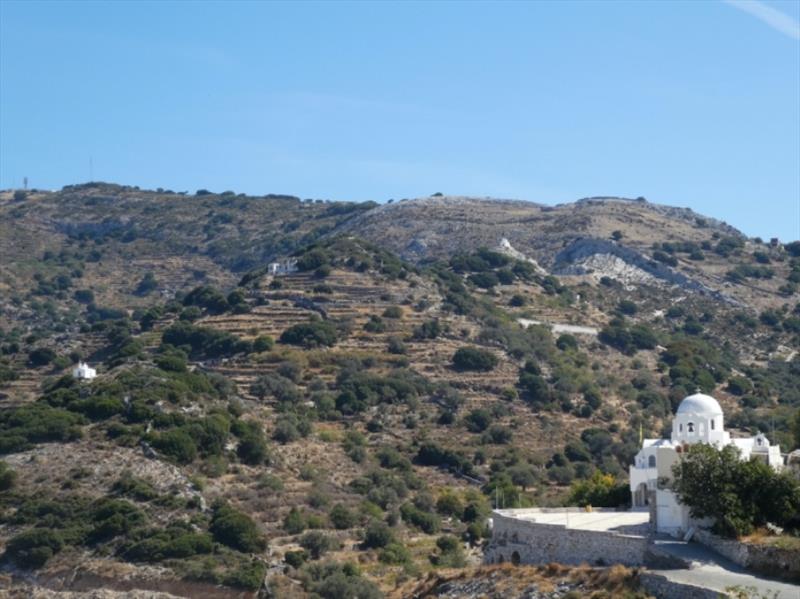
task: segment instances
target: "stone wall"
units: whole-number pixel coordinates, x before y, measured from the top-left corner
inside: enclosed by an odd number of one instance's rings
[[[647,538],[620,534],[612,532],[569,529],[562,525],[536,523],[501,515],[495,512],[493,516],[493,529],[492,540],[484,554],[484,563],[498,563],[505,562],[529,564],[543,564],[553,562],[576,565],[587,563],[591,565],[607,565],[618,563],[630,566],[643,566],[647,545]]]
[[[794,582],[800,582],[800,559],[795,551],[764,544],[744,543],[734,540],[722,538],[706,530],[698,529],[693,536],[693,540],[702,544],[739,565],[750,570],[769,576],[777,577]]]
[[[725,596],[716,591],[695,586],[689,584],[672,581],[662,575],[645,572],[639,573],[639,580],[642,587],[650,594],[661,599],[718,599]]]

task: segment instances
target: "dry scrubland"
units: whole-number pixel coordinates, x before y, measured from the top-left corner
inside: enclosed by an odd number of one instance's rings
[[[382,206],[304,201],[279,195],[248,199],[231,193],[188,196],[98,184],[51,193],[0,194],[0,251],[12,258],[0,265],[0,447],[16,479],[3,496],[0,535],[5,547],[37,526],[54,531],[45,561],[28,571],[6,551],[6,572],[40,589],[150,590],[176,594],[233,597],[252,595],[265,578],[275,596],[387,593],[392,596],[456,596],[539,593],[635,595],[635,575],[620,569],[447,569],[479,562],[489,505],[558,505],[576,485],[603,471],[612,475],[600,501],[624,497],[625,471],[640,436],[659,436],[678,399],[698,386],[720,398],[733,428],[771,428],[786,450],[792,443],[791,420],[800,404],[796,349],[800,330],[795,279],[800,278],[800,261],[786,249],[746,239],[729,227],[693,213],[634,201],[595,200],[549,208],[527,203],[437,197]],[[61,378],[79,357],[99,367],[98,380],[78,387]],[[302,271],[277,278],[263,274],[267,261],[295,253]],[[572,272],[555,277],[494,250],[502,237],[549,272]],[[601,335],[560,335],[549,330],[553,323],[595,327]],[[566,262],[562,250],[593,239],[597,253]],[[691,281],[685,285],[661,278],[665,273]],[[524,330],[518,318],[545,322]]]

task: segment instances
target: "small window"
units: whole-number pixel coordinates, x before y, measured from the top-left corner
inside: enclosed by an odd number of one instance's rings
[[[681,422],[679,425],[679,432],[683,432],[683,425]]]
[[[689,422],[688,424],[687,422],[687,427],[688,433],[694,433],[694,424],[693,422]]]
[[[715,429],[715,421],[713,418],[710,422],[710,429],[713,430]]]
[[[648,459],[648,467],[651,468],[655,468],[656,466],[656,458],[654,455],[650,455]]]
[[[762,446],[763,442],[763,440],[760,436],[758,439],[757,437],[757,444],[760,446]]]

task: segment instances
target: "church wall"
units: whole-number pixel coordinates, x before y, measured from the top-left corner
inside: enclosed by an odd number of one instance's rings
[[[619,563],[630,566],[643,566],[647,543],[646,537],[628,536],[610,532],[569,529],[562,525],[542,524],[504,516],[494,513],[493,518],[493,529],[492,540],[484,555],[484,563],[515,562],[518,555],[519,563],[528,564],[544,564],[552,562],[577,565],[584,563],[595,565]]]

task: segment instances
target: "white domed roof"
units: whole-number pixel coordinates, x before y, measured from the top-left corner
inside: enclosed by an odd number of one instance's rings
[[[700,393],[696,393],[688,396],[682,400],[677,410],[677,414],[695,414],[722,415],[722,409],[716,399],[708,395]]]

